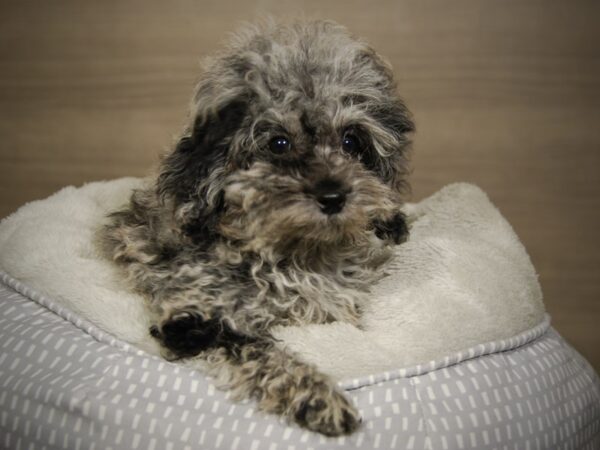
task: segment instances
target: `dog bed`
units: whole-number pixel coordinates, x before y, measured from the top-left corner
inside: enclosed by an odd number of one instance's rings
[[[156,344],[148,335],[148,322],[142,299],[124,291],[114,267],[97,256],[92,235],[107,212],[123,204],[132,190],[145,181],[124,179],[63,190],[48,199],[29,204],[0,223],[0,448],[42,448],[151,449],[208,448],[271,449],[380,448],[385,449],[600,448],[600,380],[589,364],[550,327],[534,269],[524,249],[506,221],[477,187],[464,184],[451,185],[424,201],[406,207],[411,223],[411,239],[399,247],[387,276],[372,290],[371,309],[366,312],[362,330],[338,323],[279,329],[277,335],[285,345],[338,380],[363,416],[363,427],[350,437],[327,438],[285,423],[282,419],[256,411],[252,402],[233,403],[192,363],[176,364],[159,359]]]

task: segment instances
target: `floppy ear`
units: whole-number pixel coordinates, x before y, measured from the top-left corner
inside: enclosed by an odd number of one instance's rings
[[[407,186],[405,180],[408,169],[408,154],[411,142],[409,134],[415,131],[415,126],[410,112],[398,95],[391,65],[374,50],[366,44],[358,53],[356,57],[356,65],[369,67],[375,74],[371,80],[371,84],[379,93],[376,100],[368,102],[368,114],[378,125],[371,131],[376,137],[374,144],[378,153],[384,157],[378,160],[381,164],[376,168],[383,180],[397,191],[403,191]]]
[[[189,130],[181,137],[173,151],[163,160],[157,183],[157,192],[162,199],[173,201],[176,209],[176,220],[182,221],[181,226],[184,232],[197,240],[210,241],[214,237],[218,216],[223,208],[222,183],[227,164],[231,139],[243,120],[248,105],[243,97],[238,97],[218,107],[212,106],[205,109],[197,108],[194,121]]]
[[[382,102],[377,109],[373,112],[373,116],[386,132],[388,138],[382,142],[386,156],[384,163],[381,168],[381,174],[384,180],[394,189],[399,192],[404,192],[409,188],[406,179],[409,172],[409,153],[411,144],[411,140],[408,135],[415,131],[415,126],[412,120],[411,114],[402,101],[396,96],[390,96],[387,102]]]

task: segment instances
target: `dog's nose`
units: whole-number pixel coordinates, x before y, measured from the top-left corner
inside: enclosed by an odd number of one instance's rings
[[[342,187],[341,184],[333,180],[324,180],[316,185],[316,199],[323,213],[330,215],[338,213],[343,209],[346,201],[346,193]]]
[[[339,192],[332,192],[320,195],[316,198],[320,206],[322,212],[326,214],[330,215],[338,213],[343,209],[346,199],[346,194],[342,192],[338,191]]]

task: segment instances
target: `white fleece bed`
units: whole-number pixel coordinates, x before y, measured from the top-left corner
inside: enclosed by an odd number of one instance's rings
[[[132,178],[66,188],[48,199],[28,204],[0,224],[1,311],[0,330],[0,448],[241,448],[514,448],[600,448],[600,380],[588,364],[551,328],[543,307],[541,291],[527,253],[508,224],[479,188],[465,184],[450,185],[421,203],[406,206],[412,226],[410,241],[399,247],[388,276],[373,289],[370,311],[366,312],[362,330],[339,323],[277,330],[281,342],[337,379],[359,407],[364,421],[361,431],[347,438],[329,439],[289,426],[275,417],[253,412],[252,403],[234,404],[196,369],[159,360],[155,341],[149,337],[144,303],[139,297],[126,293],[113,266],[99,258],[92,243],[92,234],[107,212],[125,203],[131,190],[144,181]]]

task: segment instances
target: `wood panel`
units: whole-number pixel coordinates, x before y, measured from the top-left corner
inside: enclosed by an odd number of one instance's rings
[[[417,200],[454,181],[471,181],[481,186],[504,213],[526,245],[539,272],[547,304],[556,328],[600,370],[600,266],[598,228],[600,216],[600,51],[599,2],[589,1],[552,2],[531,0],[385,1],[221,1],[63,1],[59,2],[3,1],[0,13],[0,218],[27,201],[46,196],[62,186],[127,175],[143,175],[155,166],[158,155],[171,145],[185,118],[186,106],[196,77],[199,58],[215,50],[240,21],[257,19],[265,15],[325,17],[340,21],[367,39],[392,62],[399,80],[399,88],[414,113],[418,129],[413,160],[413,200]]]

